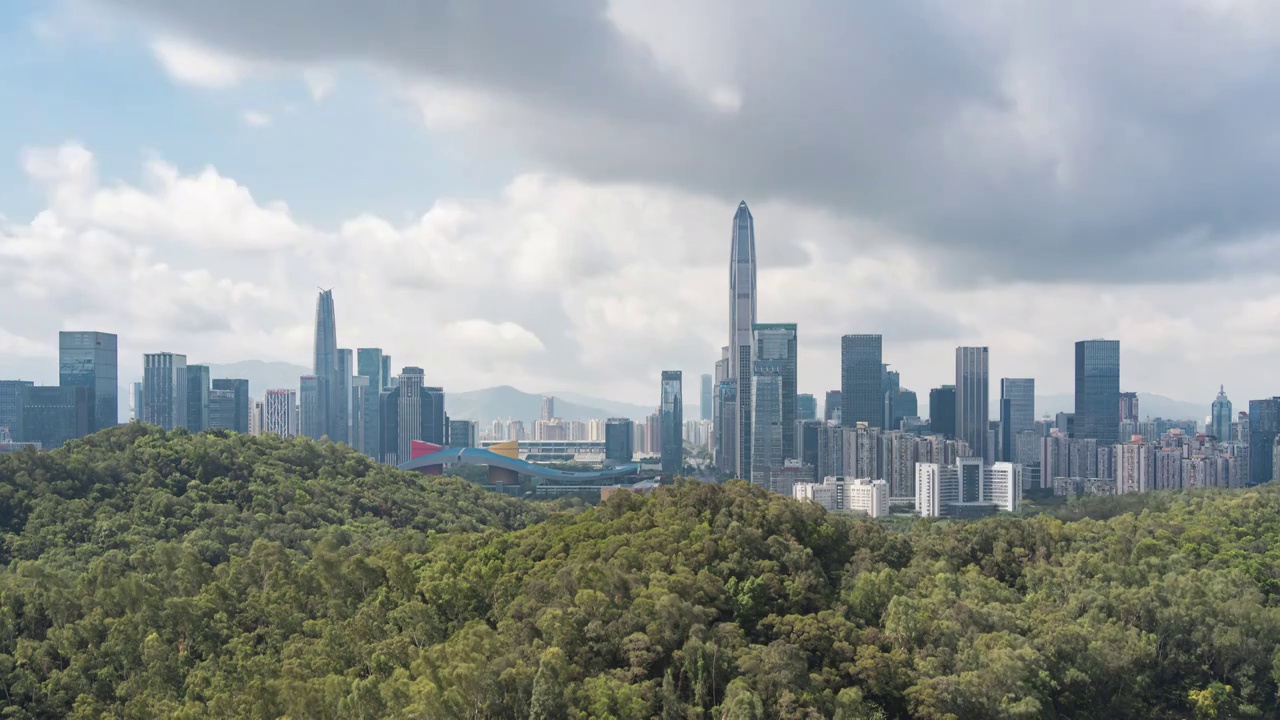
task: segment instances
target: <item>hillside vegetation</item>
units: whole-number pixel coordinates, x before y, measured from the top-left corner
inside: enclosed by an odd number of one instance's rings
[[[686,483],[645,496],[622,494],[594,509],[568,512],[481,492],[458,480],[432,480],[375,465],[351,451],[305,440],[171,433],[135,426],[101,433],[57,452],[0,457],[0,716],[22,718],[735,718],[1177,718],[1276,717],[1280,632],[1280,496],[1276,488],[1160,497],[1154,507],[1100,521],[1007,517],[971,523],[918,522],[905,531],[834,515],[735,482],[723,486]]]

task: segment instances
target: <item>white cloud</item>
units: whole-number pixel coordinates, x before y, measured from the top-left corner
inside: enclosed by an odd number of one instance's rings
[[[638,184],[591,184],[547,174],[520,175],[496,196],[441,198],[415,222],[401,225],[373,215],[354,217],[331,230],[300,224],[283,204],[258,200],[245,186],[211,168],[186,173],[158,158],[145,162],[140,181],[104,186],[89,150],[70,144],[25,152],[24,169],[47,192],[47,207],[29,221],[0,223],[0,305],[24,308],[0,319],[0,376],[7,356],[53,355],[50,338],[59,327],[95,327],[121,334],[123,368],[133,367],[140,352],[169,349],[213,362],[255,358],[305,363],[309,355],[315,286],[335,287],[341,345],[384,347],[399,365],[422,365],[433,383],[460,390],[506,383],[529,389],[552,387],[651,403],[661,369],[683,369],[691,378],[710,371],[725,338],[727,321],[726,257],[732,204]],[[761,320],[799,322],[801,391],[819,393],[839,386],[839,334],[883,331],[886,358],[920,394],[951,379],[956,344],[991,345],[993,376],[1035,376],[1043,393],[1069,391],[1073,340],[1106,335],[1122,339],[1124,387],[1208,402],[1223,379],[1238,378],[1233,395],[1264,395],[1280,345],[1273,332],[1280,306],[1276,278],[1161,286],[1066,284],[1044,287],[1007,281],[978,289],[953,286],[944,259],[918,253],[890,232],[792,203],[755,204]],[[1258,238],[1258,250],[1280,251],[1277,241]]]
[[[333,91],[336,85],[336,76],[332,70],[316,67],[303,70],[303,79],[314,102],[320,102],[327,98]]]
[[[273,121],[272,115],[256,110],[247,110],[242,113],[241,118],[243,123],[248,126],[257,128],[270,126]]]
[[[173,37],[158,37],[151,42],[151,50],[167,74],[177,83],[212,89],[224,89],[238,85],[252,70],[252,63],[228,54],[223,53],[190,40]]]

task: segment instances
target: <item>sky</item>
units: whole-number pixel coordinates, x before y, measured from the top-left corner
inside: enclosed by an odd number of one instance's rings
[[[839,335],[883,333],[885,359],[919,395],[954,378],[955,346],[989,345],[992,378],[1035,377],[1040,394],[1071,392],[1075,340],[1120,339],[1123,388],[1211,404],[1221,383],[1236,403],[1280,393],[1280,5],[1260,0],[1131,0],[846,3],[842,0],[396,0],[8,0],[0,5],[0,348],[0,376],[56,382],[57,330],[90,329],[118,333],[122,379],[141,374],[142,352],[183,351],[193,363],[260,359],[310,363],[316,288],[334,288],[340,346],[377,346],[452,391],[508,384],[530,391],[564,390],[656,405],[660,370],[682,369],[691,395],[728,340],[730,222],[740,199],[750,203],[757,231],[759,321],[799,323],[799,391],[819,394],[839,386]]]

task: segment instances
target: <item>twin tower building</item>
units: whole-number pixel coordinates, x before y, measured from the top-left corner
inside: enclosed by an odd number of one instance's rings
[[[797,457],[795,430],[797,391],[797,327],[795,323],[757,323],[757,268],[753,217],[746,203],[741,202],[733,219],[730,265],[730,316],[729,341],[715,367],[713,403],[714,445],[717,468],[723,472],[767,488],[772,486],[772,474],[780,470],[786,459]]]

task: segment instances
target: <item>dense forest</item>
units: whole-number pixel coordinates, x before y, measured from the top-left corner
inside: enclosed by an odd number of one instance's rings
[[[1001,517],[974,522],[919,521],[899,527],[834,515],[736,482],[720,485],[686,482],[645,496],[623,493],[594,508],[531,503],[483,492],[460,480],[428,478],[379,466],[346,448],[300,439],[172,432],[134,425],[103,432],[49,453],[0,456],[0,716],[11,718],[719,718],[1276,718],[1280,661],[1280,490],[1216,491],[1132,500],[1105,520]]]

